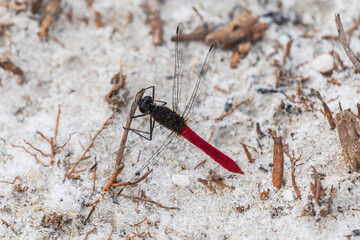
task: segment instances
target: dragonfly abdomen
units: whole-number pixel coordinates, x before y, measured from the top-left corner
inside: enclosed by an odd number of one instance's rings
[[[229,157],[214,147],[206,141],[204,140],[188,127],[186,125],[182,130],[180,134],[182,136],[200,149],[214,160],[220,164],[221,166],[230,171],[236,173],[244,174],[243,172],[237,164]]]

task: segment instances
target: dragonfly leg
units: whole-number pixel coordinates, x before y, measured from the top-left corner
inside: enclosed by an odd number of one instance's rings
[[[152,139],[153,132],[155,124],[155,122],[151,116],[150,117],[150,130],[148,131],[144,131],[136,129],[128,128],[123,127],[123,129],[131,131],[144,138],[147,140],[151,141]]]

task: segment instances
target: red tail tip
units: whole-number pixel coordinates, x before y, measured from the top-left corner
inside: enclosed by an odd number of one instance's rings
[[[236,168],[235,169],[231,169],[230,171],[235,173],[244,174],[244,172],[239,168],[241,167],[236,166]]]

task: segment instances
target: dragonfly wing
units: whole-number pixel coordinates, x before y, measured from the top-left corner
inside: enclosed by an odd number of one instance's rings
[[[185,109],[188,97],[188,89],[190,81],[189,61],[188,50],[188,45],[187,36],[183,24],[180,23],[177,28],[176,32],[176,36],[174,40],[175,42],[175,64],[173,86],[173,93],[172,106],[174,111],[178,113],[182,113]]]
[[[135,174],[138,175],[154,161],[166,147],[167,145],[171,143],[171,142],[174,138],[176,135],[176,133],[175,132],[171,132],[169,135],[163,142],[155,151],[155,152],[146,162],[141,168],[137,170]]]
[[[211,45],[211,46],[203,64],[200,71],[198,78],[191,96],[182,115],[185,119],[189,119],[196,109],[198,107],[200,98],[201,92],[203,88],[204,84],[208,78],[209,74],[209,71],[213,65],[213,64],[215,57],[215,53],[217,48],[217,44],[215,43]]]

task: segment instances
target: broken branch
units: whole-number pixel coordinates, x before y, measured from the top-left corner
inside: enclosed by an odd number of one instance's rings
[[[116,178],[121,172],[124,167],[122,161],[125,149],[127,138],[131,124],[132,120],[132,117],[135,113],[138,106],[137,102],[140,100],[145,92],[143,88],[136,96],[127,119],[126,125],[125,125],[123,134],[119,147],[117,154],[116,159],[114,170],[108,182],[105,187],[103,187],[102,191],[109,191],[109,189],[113,184],[116,179]]]
[[[340,41],[343,47],[345,52],[354,66],[356,71],[359,73],[360,73],[360,62],[359,60],[353,51],[350,47],[346,37],[346,34],[343,28],[342,22],[341,21],[340,14],[336,13],[338,14],[335,14],[335,20],[337,27],[337,29],[339,36]]]

